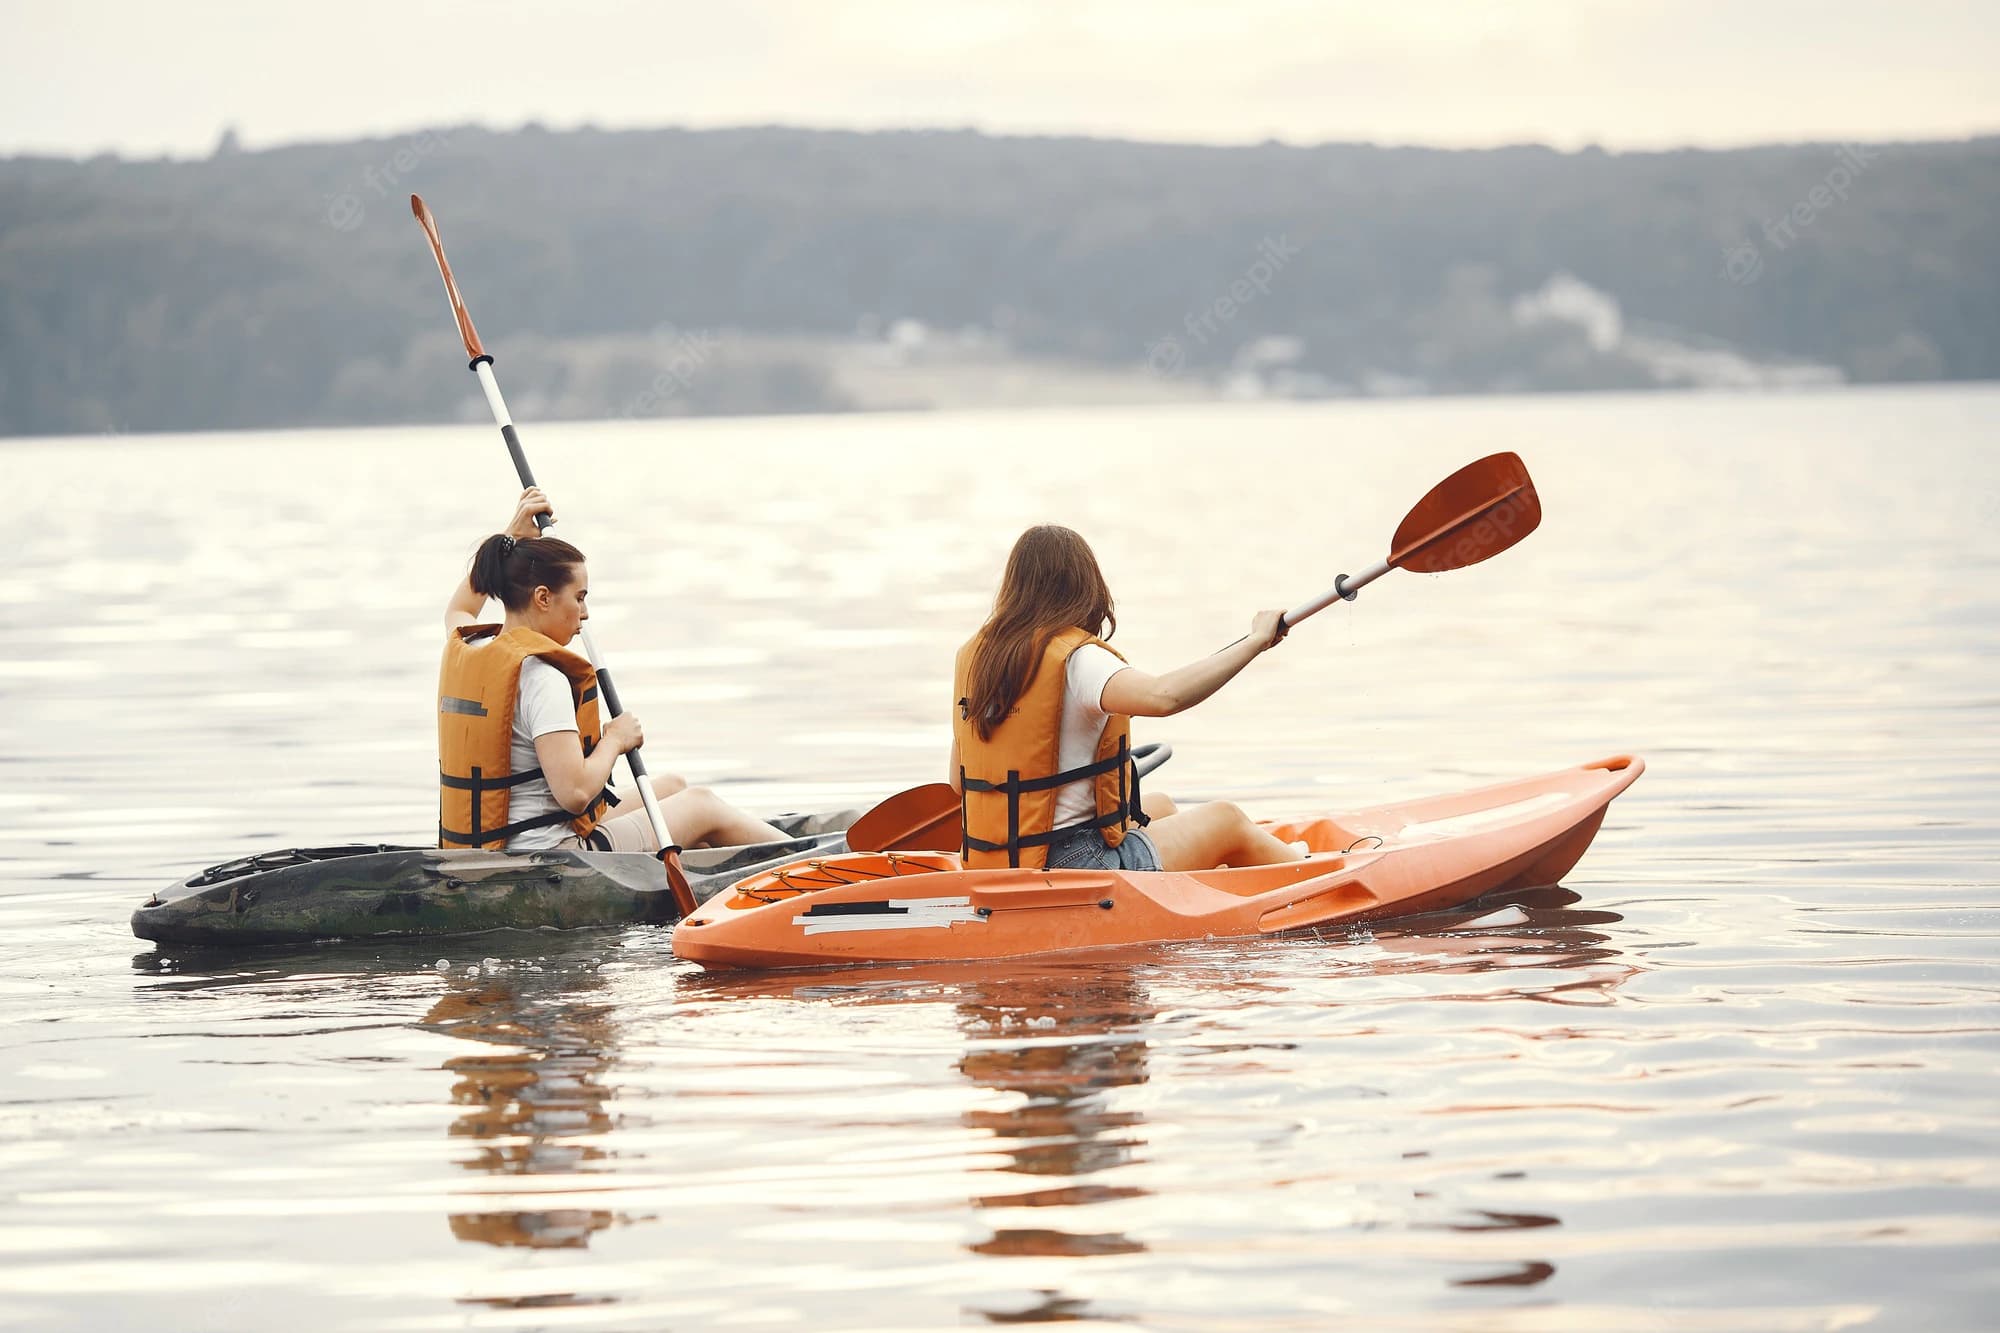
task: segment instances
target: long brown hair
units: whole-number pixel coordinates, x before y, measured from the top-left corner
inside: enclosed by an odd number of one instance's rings
[[[1107,640],[1116,630],[1116,617],[1112,597],[1091,548],[1079,534],[1066,527],[1044,524],[1027,529],[1012,547],[991,614],[975,637],[968,674],[967,715],[982,740],[988,740],[1019,701],[1052,637],[1065,630],[1079,627]]]

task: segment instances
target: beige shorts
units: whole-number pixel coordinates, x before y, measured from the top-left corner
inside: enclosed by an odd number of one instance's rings
[[[572,850],[656,853],[661,846],[643,805],[635,807],[631,812],[618,814],[600,822],[588,837],[572,835],[557,845]]]

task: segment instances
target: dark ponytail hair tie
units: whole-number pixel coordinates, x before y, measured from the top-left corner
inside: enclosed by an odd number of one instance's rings
[[[510,535],[502,534],[500,540],[500,550],[503,557],[512,554],[517,544],[516,539]]]

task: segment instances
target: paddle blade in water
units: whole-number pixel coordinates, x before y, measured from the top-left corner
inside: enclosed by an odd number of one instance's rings
[[[935,783],[902,791],[868,811],[848,830],[848,846],[855,851],[960,851],[960,815],[958,794],[949,784]]]
[[[1438,484],[1410,511],[1394,535],[1387,564],[1420,573],[1441,572],[1476,564],[1506,550],[1534,531],[1541,519],[1541,508],[1531,477],[1519,456],[1510,452],[1488,456],[1464,467]]]

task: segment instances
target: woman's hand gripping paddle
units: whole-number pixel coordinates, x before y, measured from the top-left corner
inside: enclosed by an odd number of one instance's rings
[[[492,369],[493,357],[485,352],[460,294],[444,252],[433,216],[420,196],[411,195],[411,208],[429,240],[469,361],[469,368],[476,373],[524,489],[537,486]],[[680,848],[674,844],[638,748],[626,751],[625,758],[656,837],[663,849],[659,853],[675,903],[683,917],[692,913],[697,904],[680,859]],[[595,665],[601,696],[612,718],[624,712],[609,671],[585,624],[580,627],[586,654]],[[548,515],[536,515],[538,529],[547,527]]]

